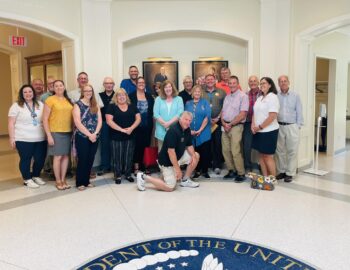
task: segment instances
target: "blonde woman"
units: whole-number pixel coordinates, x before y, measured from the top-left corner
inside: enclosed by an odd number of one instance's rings
[[[92,85],[85,85],[82,90],[80,100],[74,105],[73,114],[74,122],[77,129],[75,133],[75,145],[77,152],[77,156],[76,185],[79,190],[85,190],[86,187],[94,187],[90,182],[90,175],[98,145],[98,138],[102,124],[102,119],[100,109],[97,104],[97,103]]]
[[[106,120],[111,129],[111,142],[112,162],[114,169],[115,184],[121,184],[122,175],[124,174],[125,178],[130,182],[135,182],[131,175],[133,166],[133,160],[135,144],[135,134],[134,130],[138,127],[141,121],[141,116],[136,106],[130,104],[130,100],[126,92],[122,87],[116,91],[112,102],[109,106],[106,113]]]
[[[43,119],[43,123],[48,142],[48,155],[54,156],[53,161],[53,166],[56,183],[56,188],[59,190],[69,189],[70,187],[66,181],[66,177],[71,147],[72,125],[73,124],[72,115],[73,105],[67,94],[65,87],[64,82],[60,80],[56,80],[53,85],[54,89],[54,95],[46,99],[44,108]]]

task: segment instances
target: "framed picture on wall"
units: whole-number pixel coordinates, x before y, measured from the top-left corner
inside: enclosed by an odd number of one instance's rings
[[[176,86],[178,89],[178,61],[160,61],[154,62],[148,61],[144,61],[143,64],[143,75],[145,79],[147,89],[151,89],[153,93],[153,88],[154,84],[158,82],[162,83],[163,81],[168,80],[173,81]]]
[[[208,74],[213,74],[218,81],[220,80],[220,71],[222,67],[228,67],[228,61],[192,61],[192,76],[194,83],[200,77],[204,77]]]

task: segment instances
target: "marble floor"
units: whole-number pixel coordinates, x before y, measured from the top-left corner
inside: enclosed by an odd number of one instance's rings
[[[56,191],[53,181],[48,181],[47,185],[35,190],[23,187],[17,167],[18,161],[17,154],[0,142],[0,269],[9,270],[29,269],[34,270],[59,269],[72,269],[97,256],[122,246],[145,240],[171,236],[214,236],[250,242],[276,250],[315,266],[319,269],[332,270],[350,270],[350,234],[348,230],[350,226],[350,152],[345,152],[333,157],[321,156],[320,169],[331,171],[326,175],[321,177],[300,173],[295,181],[289,184],[283,182],[278,184],[274,192],[251,190],[248,182],[237,184],[231,181],[223,181],[222,176],[200,181],[199,189],[179,188],[174,193],[163,193],[148,188],[145,193],[137,191],[136,184],[124,182],[120,185],[115,185],[110,174],[97,178],[95,182],[96,187],[81,192],[74,188],[67,191]]]

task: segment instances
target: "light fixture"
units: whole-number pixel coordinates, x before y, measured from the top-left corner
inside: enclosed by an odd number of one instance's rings
[[[197,58],[201,61],[218,61],[223,60],[223,57],[215,56],[211,57],[199,57]]]
[[[150,61],[171,61],[172,59],[172,57],[148,57],[147,60]]]

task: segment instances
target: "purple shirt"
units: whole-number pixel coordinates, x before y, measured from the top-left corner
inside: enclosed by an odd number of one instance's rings
[[[235,92],[230,94],[225,97],[223,105],[222,113],[222,117],[225,122],[230,122],[242,111],[243,111],[247,112],[249,108],[249,100],[247,95],[238,89]],[[242,122],[243,123],[245,122],[245,118]]]

